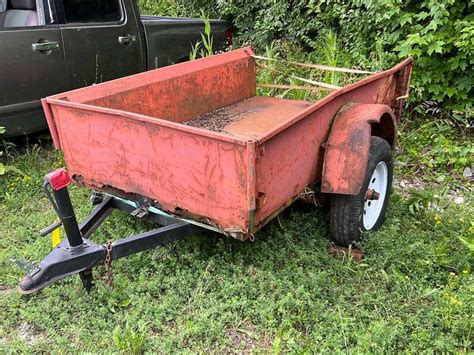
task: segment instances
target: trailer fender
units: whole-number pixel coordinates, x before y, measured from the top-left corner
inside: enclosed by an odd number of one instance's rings
[[[342,108],[335,117],[325,149],[325,154],[323,166],[321,190],[324,193],[330,193],[352,195],[358,194],[363,184],[366,173],[371,136],[379,136],[387,140],[393,148],[396,138],[396,118],[392,110],[389,106],[381,104],[352,104]]]

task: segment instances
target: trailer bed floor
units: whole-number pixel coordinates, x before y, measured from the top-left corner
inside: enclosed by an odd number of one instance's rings
[[[183,123],[183,124],[206,129],[217,132],[223,132],[242,139],[254,139],[271,130],[275,127],[292,118],[313,103],[310,102],[276,98],[265,96],[256,96],[249,99],[243,100],[235,104],[224,107],[201,115]]]

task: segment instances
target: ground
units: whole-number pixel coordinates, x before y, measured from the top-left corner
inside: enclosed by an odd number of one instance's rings
[[[19,295],[15,288],[24,273],[15,261],[39,262],[51,249],[51,239],[39,237],[38,230],[55,221],[54,213],[41,190],[42,176],[54,168],[63,166],[62,156],[47,143],[26,145],[22,148],[7,146],[7,163],[19,169],[23,174],[8,173],[0,178],[0,352],[26,351],[45,352],[64,352],[73,349],[90,352],[107,350],[128,352],[155,351],[167,352],[248,351],[305,351],[370,352],[430,350],[452,352],[473,350],[473,239],[472,177],[463,174],[467,162],[452,161],[463,154],[453,148],[468,148],[467,155],[472,154],[472,140],[443,120],[435,126],[425,119],[401,126],[400,145],[396,152],[396,183],[386,221],[380,231],[367,234],[359,247],[366,253],[362,262],[331,256],[327,212],[297,203],[257,234],[255,242],[249,243],[202,234],[172,245],[116,261],[112,265],[114,279],[112,288],[106,284],[103,270],[95,268],[96,286],[89,294],[83,290],[78,276],[71,277],[29,297]],[[117,212],[95,235],[95,239],[103,242],[147,229],[149,225]],[[71,187],[72,197],[80,219],[90,212],[89,193],[85,188]]]

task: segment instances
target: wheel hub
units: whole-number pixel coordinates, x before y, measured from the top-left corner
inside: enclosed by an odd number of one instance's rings
[[[363,223],[365,230],[371,230],[377,222],[381,213],[384,203],[386,195],[388,183],[388,169],[386,164],[384,161],[380,161],[375,168],[371,177],[369,183],[365,198],[363,213]]]

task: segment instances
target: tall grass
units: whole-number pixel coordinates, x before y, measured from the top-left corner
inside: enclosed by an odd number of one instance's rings
[[[297,79],[288,77],[289,74],[303,78],[338,86],[344,86],[362,79],[365,75],[330,71],[323,71],[319,69],[301,67],[288,64],[283,62],[283,60],[317,64],[322,64],[337,67],[352,67],[347,55],[341,48],[337,36],[334,32],[329,31],[326,35],[322,36],[318,43],[318,49],[310,53],[306,53],[300,48],[288,42],[282,41],[275,41],[265,47],[265,51],[262,55],[273,60],[262,62],[267,68],[260,67],[258,71],[257,81],[260,83],[271,84],[283,84],[295,86],[305,86],[305,83]],[[279,89],[259,88],[259,94],[298,100],[307,100],[312,101],[321,99],[329,93],[328,91],[318,91],[295,89]]]
[[[204,24],[204,33],[201,33],[201,41],[197,41],[195,44],[191,44],[191,49],[189,57],[191,61],[197,59],[198,55],[201,57],[206,57],[214,55],[213,42],[214,44],[210,20],[207,14],[203,11],[201,11],[201,15],[200,17]]]
[[[336,33],[330,30],[324,37],[322,51],[324,54],[325,65],[334,66],[334,67],[339,65],[339,51],[337,37]],[[333,85],[339,85],[339,73],[333,71],[331,72],[327,72],[324,74],[325,82],[329,83]]]

